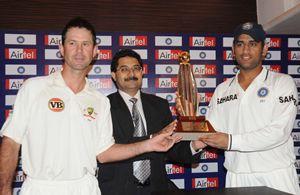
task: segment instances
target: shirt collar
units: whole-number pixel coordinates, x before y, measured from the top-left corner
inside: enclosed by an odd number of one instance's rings
[[[120,90],[118,90],[122,98],[127,102],[129,102],[131,98],[134,98],[128,94],[125,92],[119,89]],[[140,95],[140,90],[138,90],[136,94],[135,93],[134,97],[135,99],[136,97],[139,102],[141,98]]]
[[[265,82],[267,80],[269,72],[269,70],[264,67],[263,67],[262,71],[260,73],[256,78],[255,80],[259,81],[260,82]]]
[[[263,67],[261,72],[256,77],[253,81],[252,83],[255,82],[265,82],[267,79],[269,74],[269,70],[264,67]],[[240,74],[240,70],[236,75],[235,78],[235,82],[238,83],[238,75]]]
[[[62,76],[62,71],[57,71],[53,73],[49,76],[52,77],[53,81],[53,82],[55,85],[67,87],[65,82]]]
[[[53,84],[58,86],[65,87],[69,88],[66,84],[62,76],[62,71],[57,71],[53,73],[49,76],[53,79]],[[89,86],[89,82],[87,78],[85,78],[85,80],[86,82],[84,87],[82,91],[89,91],[90,87]]]

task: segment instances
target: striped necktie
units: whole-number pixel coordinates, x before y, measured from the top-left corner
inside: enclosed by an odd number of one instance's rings
[[[136,98],[131,98],[130,101],[131,102],[133,103],[132,112],[132,116],[134,127],[134,131],[133,136],[135,137],[139,137],[146,136],[146,131],[143,122],[142,118],[136,106],[137,100]],[[139,182],[143,183],[149,178],[151,170],[150,169],[150,160],[139,160],[141,161],[137,161],[133,162],[133,174],[139,181]]]

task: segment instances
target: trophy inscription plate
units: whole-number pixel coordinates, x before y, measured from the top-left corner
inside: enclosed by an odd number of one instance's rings
[[[198,140],[201,135],[216,132],[208,121],[206,120],[204,116],[196,116],[198,103],[197,99],[197,89],[196,82],[194,77],[192,68],[189,62],[190,57],[188,52],[185,51],[180,53],[178,57],[179,61],[178,84],[177,89],[182,112],[180,117],[178,115],[178,121],[177,128],[175,131],[175,133],[183,137],[183,140]]]

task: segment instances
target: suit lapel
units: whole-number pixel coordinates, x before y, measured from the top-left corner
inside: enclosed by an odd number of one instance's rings
[[[147,134],[149,135],[153,133],[152,124],[152,123],[156,121],[152,121],[151,118],[151,117],[153,113],[150,112],[152,112],[151,110],[151,106],[148,100],[147,96],[148,95],[141,92],[142,107],[143,107],[144,114],[147,126]]]
[[[116,125],[115,131],[119,131],[120,134],[125,135],[126,138],[131,138],[133,134],[134,128],[133,122],[132,121],[131,114],[125,102],[119,93],[120,92],[116,92],[112,99],[111,104],[111,106],[114,111],[114,115],[115,115],[119,125],[117,127]]]

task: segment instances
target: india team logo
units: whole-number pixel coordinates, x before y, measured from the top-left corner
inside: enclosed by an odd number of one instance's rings
[[[249,22],[244,24],[243,23],[242,29],[245,30],[249,30],[253,28],[253,24]]]
[[[258,96],[264,98],[262,97],[266,97],[268,95],[269,91],[267,88],[263,87],[259,89],[257,93]]]
[[[59,98],[53,98],[48,101],[48,106],[51,111],[55,112],[59,112],[63,111],[65,106],[63,101]]]

